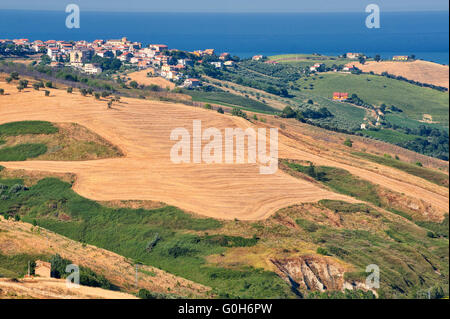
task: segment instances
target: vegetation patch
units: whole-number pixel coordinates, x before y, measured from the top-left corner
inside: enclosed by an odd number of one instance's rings
[[[52,123],[43,121],[21,121],[19,122],[13,122],[7,123],[0,125],[0,136],[14,136],[30,134],[53,134],[58,132],[58,128],[53,125]]]
[[[33,158],[40,160],[87,160],[123,156],[122,152],[116,147],[96,134],[82,126],[74,123],[68,123],[54,124],[46,122],[32,121],[18,122],[4,124],[3,130],[4,134],[3,136],[4,142],[2,146],[0,143],[0,153],[11,161],[23,160]],[[24,148],[23,144],[31,144],[40,145],[39,153],[36,152],[36,146]],[[16,154],[21,152],[21,155]],[[20,146],[18,150],[15,149]]]
[[[24,161],[31,158],[35,158],[47,152],[47,146],[44,144],[34,144],[29,143],[25,144],[20,144],[15,146],[9,147],[5,147],[0,149],[0,161]]]

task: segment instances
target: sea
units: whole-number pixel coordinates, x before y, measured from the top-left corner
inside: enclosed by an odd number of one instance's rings
[[[358,13],[149,13],[95,12],[81,11],[80,29],[68,29],[65,24],[67,14],[63,8],[59,11],[30,11],[0,10],[0,38],[27,38],[31,40],[82,40],[109,39],[125,37],[132,41],[137,41],[147,44],[166,44],[171,48],[190,51],[201,49],[214,48],[218,52],[227,52],[244,58],[258,54],[269,56],[273,55],[299,53],[317,53],[325,55],[338,55],[348,52],[362,52],[371,57],[378,53],[384,58],[390,58],[394,55],[408,55],[415,54],[417,58],[444,64],[449,64],[449,12],[380,12],[380,29],[368,29],[365,22],[368,14],[364,12]]]

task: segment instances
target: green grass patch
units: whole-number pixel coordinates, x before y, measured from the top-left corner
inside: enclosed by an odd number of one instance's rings
[[[315,223],[311,221],[304,219],[296,219],[296,224],[308,232],[314,232],[318,230],[319,228],[319,226]]]
[[[199,91],[187,90],[183,93],[185,93],[191,96],[194,101],[197,101],[211,103],[222,104],[226,106],[239,106],[245,109],[253,111],[267,113],[273,113],[279,111],[264,103],[248,98],[237,95],[232,94],[228,92],[205,92]]]
[[[290,168],[294,170],[308,175],[316,179],[329,187],[333,190],[339,193],[354,197],[360,200],[369,202],[381,207],[381,201],[377,193],[376,186],[368,181],[360,179],[347,171],[339,168],[322,166],[316,167],[312,165],[308,166],[284,161],[285,164]]]
[[[438,185],[448,187],[449,185],[449,176],[441,172],[426,168],[415,165],[391,158],[387,157],[383,157],[361,152],[354,152],[352,154],[362,158],[367,159],[373,162],[398,169],[412,175],[422,178]]]
[[[47,152],[47,146],[44,144],[37,144],[27,143],[25,144],[20,144],[15,146],[2,148],[0,150],[0,161],[24,161],[30,158],[35,158]]]
[[[361,203],[350,203],[342,201],[334,200],[330,200],[324,199],[326,200],[320,200],[319,203],[322,206],[328,209],[336,212],[347,213],[355,213],[360,212],[367,213],[371,213],[371,208],[365,204]]]
[[[58,132],[58,128],[53,125],[52,123],[43,121],[21,121],[19,122],[13,122],[7,123],[0,125],[0,136],[14,136],[30,134],[53,134]]]
[[[414,139],[419,138],[421,137],[415,135],[407,134],[389,129],[381,129],[377,131],[375,130],[367,130],[359,131],[357,132],[361,133],[366,136],[383,141],[393,144],[400,144],[416,140]]]

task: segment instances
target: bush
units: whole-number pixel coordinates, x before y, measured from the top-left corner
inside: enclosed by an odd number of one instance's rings
[[[45,87],[49,88],[53,88],[53,83],[51,81],[47,81],[45,84]]]
[[[48,96],[46,97],[50,96],[50,91],[46,90],[45,91],[45,96]]]
[[[348,137],[344,142],[343,144],[348,147],[352,147],[353,143]]]
[[[72,93],[73,92],[73,88],[72,87],[68,87],[67,89],[67,93]]]
[[[327,256],[328,255],[329,255],[328,251],[324,248],[320,247],[318,247],[316,252],[319,254]]]
[[[4,89],[0,88],[0,95],[4,95],[5,92]]]
[[[224,114],[224,111],[222,107],[219,107],[217,110],[218,113],[223,114]]]
[[[95,99],[99,100],[100,98],[100,93],[96,92],[94,93]]]

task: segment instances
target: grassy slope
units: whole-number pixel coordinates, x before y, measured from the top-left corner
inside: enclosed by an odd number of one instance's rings
[[[313,93],[322,96],[331,98],[334,91],[348,92],[351,94],[355,93],[364,101],[373,105],[394,105],[402,109],[404,114],[410,118],[416,120],[422,120],[424,114],[428,114],[432,115],[434,121],[441,122],[442,126],[448,127],[449,118],[448,113],[449,109],[448,94],[427,88],[422,88],[405,82],[374,75],[360,75],[327,73],[329,74],[322,74],[314,80],[310,79],[307,81],[300,80],[301,85],[313,83],[314,87]]]
[[[191,95],[194,101],[197,101],[211,103],[223,104],[227,106],[241,106],[242,108],[258,112],[276,112],[279,111],[261,102],[256,101],[252,99],[236,95],[226,92],[210,92],[190,91],[186,91],[186,95],[187,94]]]
[[[355,152],[354,155],[358,156],[383,165],[393,167],[400,170],[407,172],[409,174],[420,177],[438,185],[449,187],[449,176],[443,173],[437,171],[422,167],[413,164],[402,162],[402,161],[387,157],[383,157],[365,153],[359,152]]]

